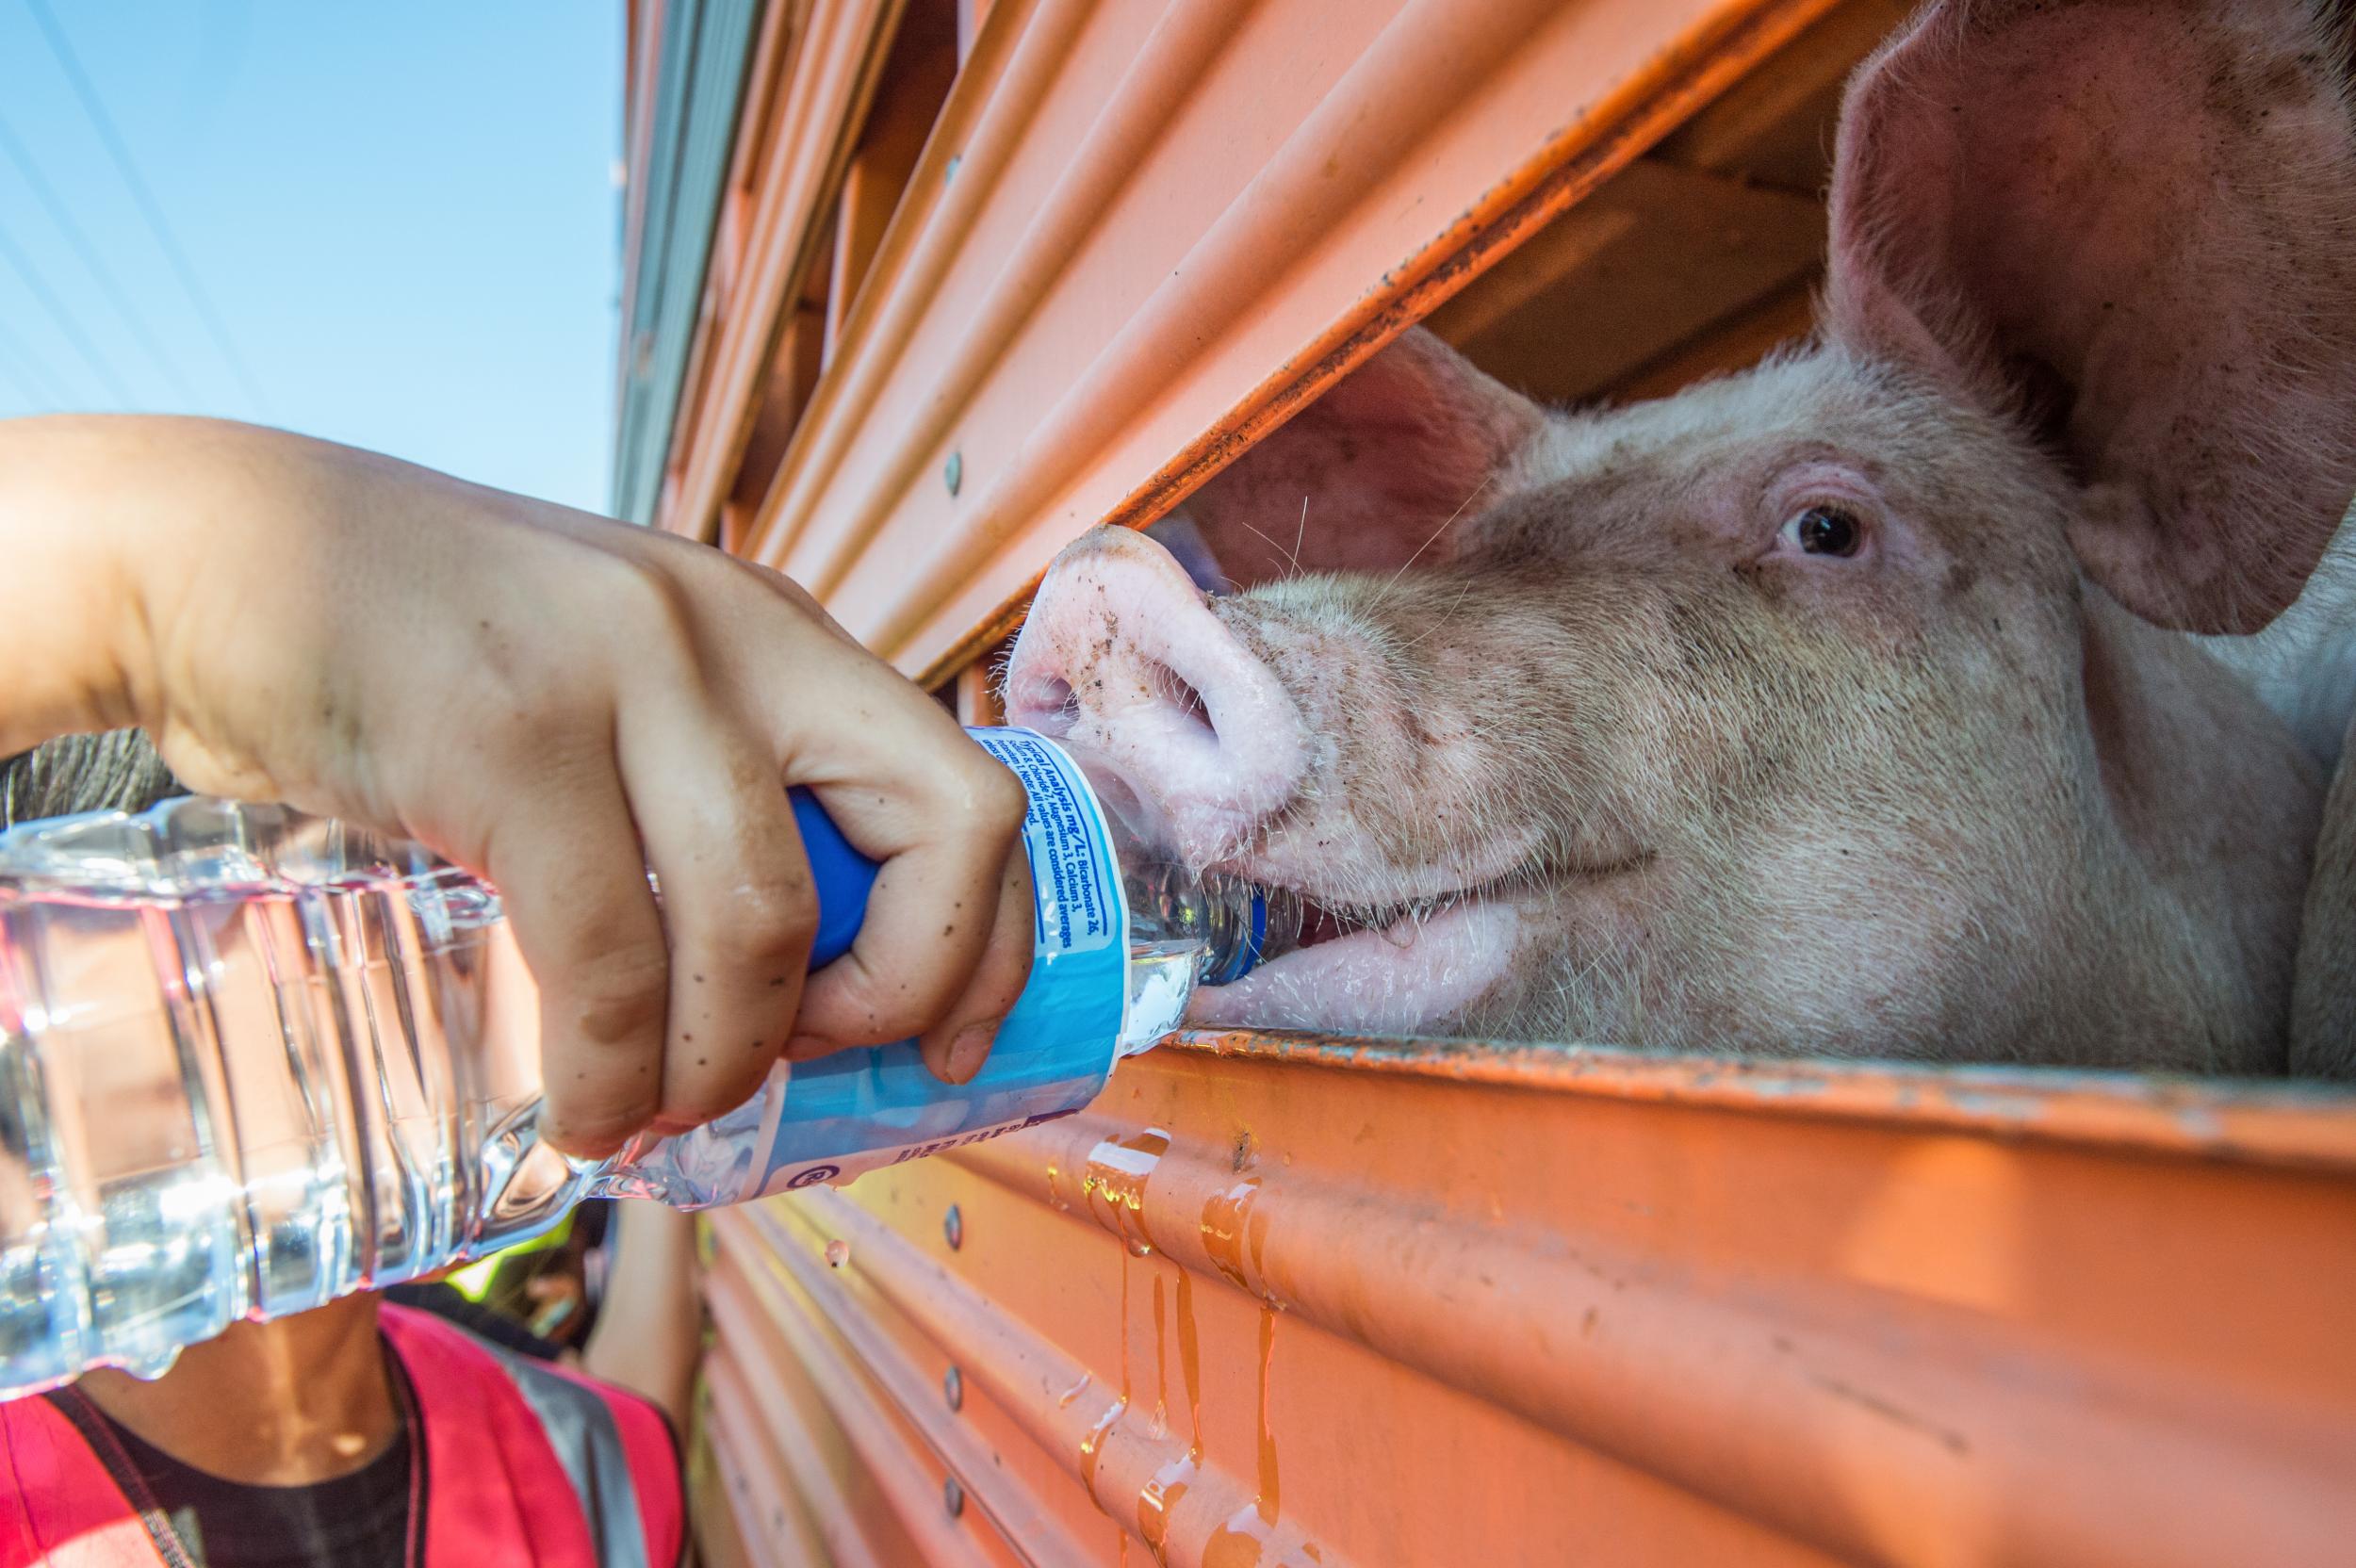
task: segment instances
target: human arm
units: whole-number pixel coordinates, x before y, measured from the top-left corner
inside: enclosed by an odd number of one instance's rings
[[[652,1201],[633,1199],[615,1203],[612,1254],[594,1327],[582,1349],[582,1367],[588,1374],[635,1392],[662,1406],[680,1432],[687,1429],[692,1388],[701,1347],[702,1315],[695,1217]]]
[[[676,1131],[742,1103],[775,1058],[915,1036],[938,1073],[969,1078],[1028,972],[1031,896],[1016,841],[1023,792],[936,704],[853,644],[807,596],[779,577],[697,545],[306,438],[211,420],[112,416],[0,420],[0,755],[69,732],[142,726],[181,780],[199,792],[288,804],[413,837],[498,884],[542,995],[548,1135],[573,1153],[604,1153],[642,1126]],[[882,867],[856,947],[803,986],[816,904],[783,786],[807,783],[847,836]],[[664,890],[659,912],[643,874],[650,865]]]

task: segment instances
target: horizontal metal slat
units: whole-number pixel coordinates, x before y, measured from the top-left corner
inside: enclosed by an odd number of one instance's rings
[[[846,1435],[927,1562],[979,1564],[1004,1554],[985,1554],[972,1521],[953,1523],[945,1512],[940,1484],[923,1478],[938,1466],[961,1480],[970,1506],[1012,1555],[1042,1568],[1073,1568],[1088,1560],[1011,1478],[997,1472],[968,1429],[945,1417],[937,1384],[912,1368],[854,1307],[844,1307],[842,1280],[817,1260],[828,1238],[820,1236],[814,1246],[774,1227],[777,1216],[755,1210],[728,1215],[718,1221],[723,1239],[739,1266],[718,1277],[713,1304],[746,1339],[745,1320],[754,1314],[783,1340],[825,1399],[829,1416]],[[928,1452],[922,1469],[908,1462],[912,1431]],[[873,1277],[876,1258],[861,1259],[862,1274]],[[839,1494],[831,1500],[837,1511],[851,1518]]]
[[[1015,1415],[1024,1436],[991,1452],[1042,1498],[1056,1485],[1173,1562],[1218,1561],[1219,1531],[1257,1517],[1253,1452],[1268,1451],[1268,1538],[1364,1564],[1469,1561],[2071,1563],[2322,1562],[2356,1532],[2356,1499],[2336,1482],[2356,1465],[2356,1162],[2322,1128],[2348,1104],[2237,1086],[2210,1096],[2233,1131],[2220,1142],[2155,1100],[2161,1086],[1984,1074],[1945,1123],[1910,1119],[1904,1097],[1940,1073],[1821,1064],[1726,1076],[1688,1095],[1624,1056],[1562,1051],[1560,1065],[1427,1045],[1424,1065],[1366,1071],[1364,1057],[1405,1046],[1219,1038],[1125,1062],[1092,1113],[867,1178],[845,1194],[802,1194],[744,1219],[731,1238],[797,1261],[841,1333],[829,1353],[883,1379],[915,1332]],[[838,1235],[852,1249],[842,1282],[818,1258]],[[1794,1112],[1816,1079],[1831,1109]],[[1182,1475],[1189,1487],[1164,1509],[1154,1489]],[[962,1209],[957,1248],[941,1239],[948,1206]]]
[[[1148,521],[1256,435],[1472,276],[1500,246],[1550,217],[1824,8],[1823,1],[1434,0],[1334,8],[1313,0],[1178,0],[1159,8],[1006,0],[969,60],[775,487],[748,531],[745,551],[805,580],[856,633],[909,672],[937,678],[999,629],[1053,550],[1098,520]],[[954,497],[939,478],[953,450],[964,476]]]
[[[663,19],[662,53],[634,289],[627,315],[630,332],[622,344],[625,374],[615,452],[614,512],[632,521],[648,522],[659,491],[702,290],[749,52],[760,10],[758,0],[674,0]]]
[[[901,0],[831,0],[811,8],[803,36],[795,40],[778,101],[779,120],[751,191],[751,216],[742,271],[727,309],[710,327],[696,418],[681,434],[679,491],[660,519],[665,528],[701,538],[712,533],[756,413],[758,394],[785,318],[827,223],[901,8]]]

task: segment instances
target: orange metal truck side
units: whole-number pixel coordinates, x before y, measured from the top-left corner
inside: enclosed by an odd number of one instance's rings
[[[710,1218],[712,1344],[697,1443],[706,1560],[761,1563],[1506,1566],[1512,1564],[2326,1564],[2356,1559],[2356,1096],[2324,1088],[2027,1070],[1638,1056],[1595,1049],[1242,1034],[1188,1037],[1124,1065],[1088,1113],[998,1141]],[[914,0],[898,6],[775,0],[760,68],[783,85],[748,93],[738,150],[742,196],[697,334],[660,520],[794,573],[870,645],[989,720],[988,650],[1056,548],[1091,524],[1150,521],[1415,318],[1550,397],[1664,392],[1804,329],[1819,254],[1824,122],[1842,74],[1902,12],[1904,0]],[[909,118],[940,104],[919,155]]]
[[[958,1480],[976,1534],[1052,1546],[1022,1560],[1142,1561],[1436,1564],[1761,1562],[2280,1564],[2344,1561],[2356,1512],[2356,1125],[2344,1096],[2030,1071],[1911,1070],[1242,1036],[1199,1037],[1126,1064],[1091,1113],[826,1192],[715,1217],[722,1332],[758,1313],[843,1386],[779,1416],[924,1481],[878,1487],[873,1529],[938,1525],[945,1481]]]
[[[915,675],[944,678],[1005,624],[1059,544],[1099,520],[1150,521],[1247,444],[1595,184],[1815,14],[1826,0],[1623,0],[1575,6],[1534,0],[1333,6],[1321,0],[1182,0],[1164,8],[1011,0],[993,7],[843,333],[844,371],[821,384],[744,549],[806,582],[854,632]]]

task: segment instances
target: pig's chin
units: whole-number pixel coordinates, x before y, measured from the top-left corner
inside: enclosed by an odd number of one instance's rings
[[[1506,976],[1519,941],[1522,915],[1511,902],[1475,897],[1428,916],[1404,918],[1387,929],[1365,930],[1302,948],[1268,962],[1233,985],[1198,990],[1187,1014],[1189,1023],[1215,1028],[1296,1028],[1380,1035],[1430,1028],[1464,1013],[1494,991]]]

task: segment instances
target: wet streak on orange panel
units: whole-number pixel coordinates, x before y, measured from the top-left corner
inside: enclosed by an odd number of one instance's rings
[[[1563,1442],[1677,1484],[1700,1517],[1732,1513],[1842,1558],[1900,1562],[2325,1560],[2331,1542],[2356,1538],[2356,1500],[2329,1479],[2355,1462],[2356,1097],[2276,1087],[2210,1089],[2198,1102],[2167,1086],[2102,1075],[1666,1061],[1575,1052],[1497,1054],[1366,1042],[1227,1039],[1230,1054],[1167,1049],[1124,1066],[1094,1113],[953,1155],[960,1169],[1088,1228],[1114,1253],[1150,1233],[1156,1259],[1240,1307],[1278,1309],[1268,1405],[1284,1522],[1323,1551],[1378,1562],[1427,1560],[1352,1531],[1343,1476],[1372,1473],[1399,1494],[1403,1529],[1444,1514],[1463,1476],[1432,1457],[1473,1400],[1530,1424],[1481,1462],[1518,1482],[1518,1527],[1558,1544],[1593,1530],[1589,1507],[1533,1483],[1531,1466]],[[1169,1145],[1118,1205],[1072,1202],[1067,1172],[1149,1130]],[[1339,1384],[1301,1390],[1286,1368],[1337,1343],[1401,1373],[1377,1415]],[[1595,1546],[1589,1561],[1661,1560],[1664,1522]],[[1203,1345],[1205,1365],[1234,1368],[1257,1363],[1235,1319]],[[1241,1484],[1255,1458],[1233,1428],[1206,1459]],[[1055,1310],[1000,1277],[1001,1311],[1033,1321]],[[1104,1443],[1098,1492],[1121,1456],[1131,1411]],[[1136,1479],[1140,1499],[1178,1449],[1175,1435]],[[1384,1071],[1334,1070],[1350,1056],[1387,1058]],[[1026,1267],[1055,1266],[1032,1239]],[[1078,1237],[1056,1273],[1082,1267]]]
[[[737,1255],[801,1259],[844,1368],[897,1399],[908,1430],[951,1422],[918,1366],[957,1364],[970,1412],[1000,1412],[975,1486],[1006,1484],[1076,1543],[1088,1520],[1120,1532],[1083,1559],[1219,1562],[1220,1552],[1329,1563],[1696,1562],[2304,1561],[2356,1532],[2356,1501],[2330,1480],[2355,1462],[2356,1100],[2280,1086],[2185,1088],[2106,1075],[1752,1062],[1223,1035],[1128,1062],[1088,1115],[723,1220]],[[840,1272],[814,1258],[834,1238],[852,1249]]]
[[[1044,1505],[1062,1493],[1064,1518],[1118,1527],[1137,1560],[1199,1564],[1260,1552],[1262,1562],[1391,1563],[1561,1561],[1557,1548],[1597,1560],[1788,1564],[1822,1560],[1742,1519],[1377,1354],[1301,1310],[1235,1293],[1182,1254],[1179,1218],[1146,1220],[1159,1247],[1144,1257],[1094,1219],[1067,1177],[1063,1205],[939,1160],[870,1177],[846,1195],[808,1194],[783,1205],[795,1218],[777,1245],[797,1246],[796,1231],[848,1236],[868,1289],[842,1302],[888,1335],[887,1359],[937,1352],[961,1367],[969,1402],[981,1395],[1017,1418],[992,1457]],[[1149,1216],[1182,1148],[1193,1158],[1194,1135],[1171,1124],[1172,1151],[1144,1177]],[[941,1245],[941,1219],[952,1203],[962,1214],[962,1247]],[[1067,1173],[1104,1140],[1089,1137],[1059,1152]],[[1642,1540],[1648,1556],[1612,1556],[1602,1547]],[[1109,1536],[1088,1561],[1117,1562],[1121,1546]],[[1218,1161],[1232,1178],[1234,1139],[1220,1138]],[[1158,1327],[1152,1312],[1157,1281],[1166,1305]]]

